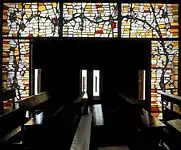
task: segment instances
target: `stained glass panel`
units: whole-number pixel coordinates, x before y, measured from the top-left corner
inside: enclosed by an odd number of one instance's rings
[[[178,27],[179,29],[178,16],[178,9],[179,5],[177,4],[161,4],[155,3],[157,4],[149,3],[123,3],[121,7],[122,22],[121,31],[121,37],[126,38],[174,38],[178,38],[179,34]]]
[[[23,37],[35,37],[39,36],[44,37],[51,37],[58,36],[58,29],[60,12],[59,5],[58,3],[4,3],[3,16],[3,36],[6,37],[18,37],[16,36]]]
[[[178,10],[179,4],[142,3],[122,3],[121,6],[121,31],[121,38],[178,38],[179,36]],[[41,37],[59,37],[60,17],[60,4],[58,3],[48,2],[50,3],[3,3],[3,37]],[[117,3],[63,3],[63,37],[118,37],[118,7]],[[152,46],[151,93],[151,106],[155,116],[161,117],[161,103],[160,105],[161,98],[157,91],[163,91],[177,95],[178,93],[178,49],[179,41],[167,41],[163,42],[159,41],[152,41]],[[17,99],[26,98],[29,94],[29,40],[21,39],[4,39],[3,42],[3,89],[12,88],[16,88]]]
[[[7,12],[6,17],[4,20],[4,22],[8,22],[3,27],[3,32],[4,36],[13,37],[18,37],[16,36],[23,37],[34,37],[38,36],[38,22],[37,7],[37,3],[4,3],[4,10],[8,11]],[[6,34],[4,34],[4,29],[6,32]]]
[[[38,6],[39,26],[39,32],[38,32],[40,37],[58,37],[59,35],[58,36],[59,26],[59,22],[60,12],[59,3],[39,3]]]
[[[17,33],[19,29],[19,25],[21,24],[22,16],[22,4],[20,3],[4,3],[3,14],[3,36],[8,36],[12,37],[13,35],[13,37],[17,36]]]
[[[179,34],[179,28],[178,15],[178,11],[179,5],[177,4],[152,4],[154,8],[154,14],[156,19],[155,26],[156,30],[153,30],[153,38],[157,37],[170,38],[178,38]]]
[[[164,91],[175,95],[178,95],[178,76],[179,54],[178,56],[179,50],[179,42],[177,41],[152,41],[152,58],[151,62],[152,66],[151,73],[151,104],[152,112],[157,112],[162,111],[161,108],[161,95],[157,93],[160,91]],[[160,113],[156,114],[159,115],[159,114]]]
[[[3,89],[10,89],[15,88],[16,90],[17,100],[19,100],[25,98],[29,96],[29,66],[30,60],[29,62],[30,49],[29,40],[25,39],[3,39],[3,53],[2,68],[3,66],[2,75],[2,79]]]
[[[63,36],[66,37],[117,37],[118,35],[118,7],[117,3],[64,3],[63,6]]]

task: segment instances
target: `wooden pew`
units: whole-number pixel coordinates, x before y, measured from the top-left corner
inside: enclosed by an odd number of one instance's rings
[[[141,120],[142,106],[143,108],[142,103],[139,103],[141,102],[133,98],[128,97],[120,93],[119,94],[119,95],[122,101],[123,99],[125,103],[123,104],[126,106],[127,110],[125,110],[125,112],[128,116],[127,115],[129,122],[130,120],[130,124],[134,125],[136,128],[140,128],[139,127],[141,123]]]
[[[92,112],[84,109],[91,109],[89,105],[88,107],[88,104],[84,102],[83,95],[84,97],[85,92],[82,92],[78,98],[74,101],[72,102],[75,104],[80,104],[80,109],[81,111],[79,115],[80,119],[78,120],[80,120],[77,127],[76,128],[76,132],[73,133],[75,133],[69,149],[72,150],[89,150],[90,148],[91,131],[92,123]],[[91,99],[86,99],[86,102],[90,100]],[[82,144],[83,143],[85,144]]]
[[[151,150],[156,149],[159,147],[159,143],[163,134],[163,128],[167,127],[166,126],[164,123],[155,117],[151,115],[151,113],[147,111],[144,107],[143,103],[133,98],[130,98],[122,94],[119,94],[123,101],[124,100],[125,100],[127,107],[128,111],[128,115],[129,119],[128,125],[131,130],[130,129],[129,136],[131,138],[128,138],[129,142],[129,147],[135,149],[146,149]]]
[[[141,102],[135,99],[126,97],[127,96],[121,95],[119,95],[123,98],[130,104],[131,107],[131,105],[136,108],[137,108],[138,112],[137,110],[137,113],[140,113],[142,122],[145,127],[148,128],[161,128],[165,127],[165,124],[157,118],[152,115],[151,114],[151,113],[146,110],[146,109],[141,106],[143,106]]]
[[[61,143],[61,148],[67,150],[65,149],[70,150],[74,136],[75,136],[82,113],[82,112],[84,105],[82,105],[83,95],[84,97],[85,92],[83,92],[71,103],[67,104],[63,106],[54,113],[52,119],[52,126],[54,127],[54,131],[60,135],[58,139],[54,139],[53,143],[56,145]]]
[[[92,115],[91,113],[87,115],[82,115],[79,123],[75,134],[71,145],[70,150],[89,150],[90,148],[90,143],[91,131],[92,119]],[[85,144],[82,144],[83,143]]]
[[[71,143],[77,127],[79,122],[81,113],[80,108],[81,105],[78,105],[82,98],[83,94],[81,94],[76,100],[71,103],[68,103],[63,106],[60,107],[52,113],[50,117],[44,121],[40,124],[38,124],[33,121],[31,121],[27,124],[25,124],[25,135],[24,144],[28,147],[35,148],[39,147],[43,148],[51,146],[51,150],[55,145],[55,147],[59,146],[60,148],[65,150],[70,148]],[[60,99],[61,101],[61,96]]]
[[[20,141],[23,143],[19,145],[21,145],[27,147],[34,148],[38,146],[42,147],[43,145],[47,146],[60,144],[64,150],[65,149],[70,148],[71,142],[75,133],[80,117],[80,106],[82,105],[77,105],[81,100],[83,94],[80,96],[72,103],[62,107],[54,112],[52,116],[52,118],[49,118],[49,122],[43,122],[39,123],[33,118],[27,121],[25,117],[25,112],[28,110],[32,112],[36,110],[40,111],[41,109],[45,109],[41,106],[40,108],[39,105],[40,105],[47,101],[49,97],[46,92],[44,92],[37,95],[31,96],[26,99],[23,100],[16,103],[19,103],[19,109],[17,109],[3,116],[1,116],[0,123],[3,122],[0,126],[1,128],[5,128],[6,130],[1,131],[0,133],[1,141],[1,145],[4,144],[8,143],[5,148],[6,150],[10,143],[14,146],[17,145],[16,143]],[[7,129],[5,125],[10,125]],[[55,134],[58,134],[59,138],[57,139],[56,140],[57,135]],[[68,139],[66,138],[68,135]]]
[[[25,112],[24,112],[19,109],[14,109],[16,110],[12,110],[12,111],[7,113],[0,116],[0,141],[1,145],[4,144],[10,144],[14,141],[15,141],[21,137],[21,132],[23,124],[27,121],[25,118]]]
[[[181,119],[181,96],[178,96],[170,94],[163,92],[159,92],[161,95],[162,105],[163,115],[163,119],[165,122],[169,120],[177,119]]]
[[[179,139],[181,139],[181,96],[178,96],[163,92],[160,92],[162,101],[163,119],[164,120],[166,125],[167,125],[167,129],[165,129],[165,135],[163,139],[163,141],[169,145],[170,149],[176,150],[180,150],[181,148],[181,144]]]
[[[19,103],[19,108],[11,111],[0,116],[0,139],[1,145],[7,145],[5,146],[12,145],[16,145],[14,144],[18,142],[21,143],[23,142],[24,134],[24,127],[26,123],[27,125],[29,121],[30,122],[25,116],[25,114],[27,110],[31,110],[31,112],[35,108],[37,109],[39,105],[43,103],[48,100],[48,96],[47,92],[44,92],[37,95],[31,96],[26,99],[16,102]],[[4,148],[7,149],[7,147]]]
[[[143,113],[142,116],[142,120],[145,127],[150,128],[162,128],[166,126],[164,123],[157,118],[155,116],[151,115],[151,113],[144,109],[142,109]]]
[[[48,92],[44,92],[40,93],[38,95],[34,95],[27,98],[23,100],[19,101],[16,102],[19,103],[19,108],[25,110],[29,110],[29,111],[33,110],[38,109],[38,106],[39,108],[41,104],[44,103],[49,100],[50,96],[49,98]]]
[[[21,110],[28,111],[30,115],[29,118],[31,118],[30,123],[32,119],[36,122],[36,116],[40,114],[41,112],[44,116],[44,112],[47,108],[48,110],[48,104],[46,104],[50,99],[49,93],[47,92],[42,92],[36,95],[33,95],[23,100],[19,101],[16,102],[19,104],[19,107]]]
[[[144,109],[142,109],[142,121],[143,125],[141,129],[140,130],[140,134],[141,140],[142,142],[140,144],[142,143],[142,148],[145,148],[150,150],[154,149],[158,149],[159,147],[163,147],[163,145],[160,145],[160,143],[164,134],[164,128],[167,126],[164,123],[154,116],[151,113]]]

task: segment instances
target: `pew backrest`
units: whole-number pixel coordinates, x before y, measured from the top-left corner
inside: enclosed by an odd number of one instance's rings
[[[163,119],[164,121],[171,120],[178,118],[180,118],[181,120],[181,96],[179,96],[171,94],[164,92],[159,92],[159,94],[161,94],[162,109]]]
[[[161,94],[163,102],[164,101],[165,101],[173,103],[178,105],[181,106],[181,96],[179,96],[171,94],[164,92],[159,92],[159,94]]]
[[[16,110],[13,110],[7,113],[0,116],[0,142],[4,142],[13,136],[17,133],[21,131],[19,130],[22,124],[23,125],[26,121],[25,116],[25,112],[23,112],[19,109],[14,109]]]
[[[144,109],[142,109],[143,111],[142,116],[142,120],[144,125],[149,128],[154,128],[165,127],[166,125],[161,121],[157,118],[151,114],[151,113]]]
[[[25,110],[30,110],[39,105],[45,102],[50,99],[48,92],[43,92],[41,93],[37,94],[39,95],[34,95],[27,98],[23,100],[19,101],[16,102],[19,103],[19,108]]]

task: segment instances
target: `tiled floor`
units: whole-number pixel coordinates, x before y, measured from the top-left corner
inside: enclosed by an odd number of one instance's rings
[[[101,148],[103,147],[97,149],[100,150],[128,150],[130,149],[126,146],[121,146],[117,147],[105,147]]]

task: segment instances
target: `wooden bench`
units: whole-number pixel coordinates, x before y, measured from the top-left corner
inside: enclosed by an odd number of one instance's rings
[[[159,92],[160,95],[161,93],[162,106],[163,120],[166,121],[175,119],[179,119],[177,118],[181,119],[181,96],[178,96],[171,94],[163,92]]]
[[[38,113],[41,114],[41,109],[45,109],[41,106],[40,108],[39,105],[40,105],[47,101],[48,101],[49,97],[46,92],[44,92],[37,95],[31,96],[26,99],[17,102],[19,105],[19,109],[12,111],[5,115],[0,117],[0,125],[1,129],[6,129],[0,131],[0,134],[1,146],[6,143],[17,145],[16,143],[22,144],[27,147],[34,148],[39,146],[41,147],[45,147],[49,145],[50,145],[54,146],[59,145],[64,149],[70,148],[71,143],[79,122],[81,113],[80,113],[79,109],[81,109],[79,105],[75,105],[75,103],[68,104],[65,106],[63,106],[57,110],[52,114],[52,118],[47,123],[43,122],[39,123],[33,118],[29,119],[31,120],[26,120],[25,116],[25,112],[28,110],[32,112],[36,111],[34,110],[39,110]],[[82,95],[78,95],[80,96],[76,99],[76,103],[80,102],[81,100]],[[58,139],[55,137],[59,137]]]
[[[0,134],[0,140],[1,144],[7,143],[11,143],[19,137],[21,136],[21,130],[23,125],[27,120],[25,118],[25,112],[23,112],[19,109],[15,109],[17,110],[12,110],[12,111],[7,113],[0,116],[0,129],[1,127]]]
[[[92,114],[88,114],[90,115],[82,115],[79,123],[74,137],[71,145],[70,150],[89,150],[90,146],[91,129],[92,119]]]
[[[159,143],[163,134],[163,128],[167,127],[166,126],[164,123],[157,118],[155,117],[149,112],[144,107],[143,103],[133,98],[130,98],[122,94],[119,94],[121,98],[121,100],[124,100],[128,112],[129,122],[128,124],[132,130],[129,134],[129,140],[131,144],[128,146],[131,146],[137,149],[148,149],[150,150],[157,149],[159,145]],[[138,130],[137,131],[137,132],[134,131]],[[134,136],[132,135],[133,133],[134,135]],[[133,136],[134,138],[131,137]]]
[[[159,92],[159,94],[161,94],[162,103],[162,107],[163,119],[167,127],[165,130],[165,135],[163,139],[167,144],[168,146],[169,144],[170,149],[179,150],[181,149],[181,144],[179,139],[181,138],[181,96],[179,96],[163,92]]]
[[[71,103],[68,103],[63,106],[61,106],[57,109],[53,111],[55,112],[49,115],[48,120],[45,115],[44,117],[45,121],[39,124],[34,121],[36,120],[31,120],[26,124],[25,125],[25,135],[24,144],[28,147],[34,148],[38,146],[42,147],[40,148],[46,147],[50,145],[52,146],[51,148],[58,146],[62,149],[70,149],[70,146],[74,135],[78,125],[78,123],[80,119],[81,105],[76,105],[80,102],[83,95],[82,94],[78,96],[76,100]],[[20,105],[24,107],[22,108],[27,108],[27,106],[25,105]],[[61,101],[61,96],[60,99]]]
[[[143,144],[142,145],[143,147],[150,150],[154,149],[158,149],[160,142],[162,139],[164,133],[164,129],[166,126],[164,123],[154,116],[149,112],[143,108],[142,111],[142,116],[141,114],[143,126],[140,130],[140,135],[142,136],[140,136],[142,140],[141,140]]]
[[[129,105],[134,107],[132,107],[131,108],[135,107],[134,108],[138,111],[136,113],[140,114],[139,113],[140,110],[141,119],[143,124],[146,128],[162,128],[166,126],[164,123],[157,118],[155,117],[149,112],[144,108],[141,107],[143,106],[142,103],[139,103],[141,102],[133,98],[129,98],[119,93],[119,96],[123,98],[121,99],[123,99],[129,104],[131,104]],[[131,110],[130,108],[130,113],[131,112],[134,113]]]
[[[23,140],[24,128],[24,126],[30,122],[25,116],[27,110],[33,110],[33,108],[36,108],[41,104],[48,100],[47,92],[46,92],[39,93],[41,94],[31,96],[23,100],[16,102],[19,103],[19,108],[11,111],[0,116],[0,129],[1,127],[0,134],[0,139],[1,145],[3,145],[7,143],[10,144],[17,143],[18,140],[19,142]]]
[[[162,128],[166,126],[164,123],[157,118],[155,116],[151,115],[151,113],[144,109],[142,109],[143,115],[142,113],[142,117],[143,125],[144,123],[145,127],[150,128]]]
[[[171,120],[167,121],[167,125],[168,124],[175,129],[180,133],[181,133],[181,119],[173,119],[175,120]]]
[[[39,105],[49,100],[50,96],[49,97],[48,92],[44,92],[40,93],[38,95],[34,95],[27,98],[23,100],[15,102],[19,104],[19,108],[25,110],[33,110],[37,108],[35,107],[41,106]]]

